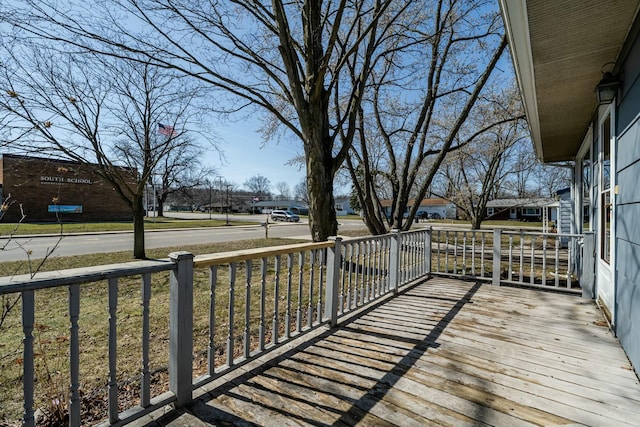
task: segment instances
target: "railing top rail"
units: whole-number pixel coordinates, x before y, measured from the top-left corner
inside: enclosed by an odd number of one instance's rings
[[[367,236],[350,238],[346,238],[342,241],[346,244],[355,244],[364,242],[388,238],[392,235],[389,233],[380,235],[372,236]]]
[[[480,229],[462,228],[442,227],[436,226],[432,226],[433,231],[448,232],[459,232],[474,233],[472,232],[491,234],[493,231],[493,229]]]
[[[28,274],[12,276],[0,277],[0,295],[31,290],[35,290],[67,285],[87,283],[114,278],[123,277],[146,273],[153,273],[170,270],[175,268],[175,264],[168,259],[159,259],[157,260],[143,260],[124,263],[69,269],[46,272],[40,272],[33,278]]]
[[[233,262],[238,262],[253,259],[306,251],[331,247],[335,244],[333,241],[325,241],[327,242],[294,244],[263,248],[258,248],[213,254],[199,255],[194,258],[194,267],[199,268],[228,263]]]
[[[521,231],[507,230],[503,230],[503,234],[516,235],[542,236],[553,236],[561,238],[561,237],[572,238],[581,238],[585,236],[582,234],[560,233],[554,233],[538,231]]]

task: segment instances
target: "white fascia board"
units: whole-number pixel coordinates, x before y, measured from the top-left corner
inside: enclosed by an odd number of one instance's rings
[[[543,161],[543,154],[538,107],[535,87],[535,79],[528,21],[526,9],[526,0],[499,0],[501,10],[516,74],[524,105],[538,160]]]

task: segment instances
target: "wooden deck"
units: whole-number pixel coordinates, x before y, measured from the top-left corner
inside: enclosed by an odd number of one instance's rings
[[[304,343],[286,346],[266,364],[264,360],[238,369],[232,377],[222,378],[197,392],[201,396],[188,408],[161,414],[151,414],[135,424],[152,426],[259,425],[271,426],[316,425],[425,426],[434,425],[469,426],[584,425],[609,426],[640,425],[640,385],[621,347],[609,331],[599,311],[592,302],[573,296],[437,278],[419,284],[341,324],[334,330],[323,329],[304,337]]]

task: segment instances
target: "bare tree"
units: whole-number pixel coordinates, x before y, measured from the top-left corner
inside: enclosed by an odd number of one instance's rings
[[[472,229],[479,229],[483,219],[487,203],[500,193],[500,183],[506,180],[515,173],[514,166],[518,160],[519,147],[530,143],[523,115],[523,110],[514,81],[512,86],[502,91],[493,92],[491,99],[483,100],[483,106],[471,117],[467,126],[478,128],[485,128],[487,124],[498,123],[476,137],[474,141],[453,152],[449,153],[439,173],[442,178],[439,182],[445,190],[438,195],[455,203],[457,207],[471,222]],[[514,117],[513,121],[506,120]]]
[[[23,0],[17,10],[8,5],[3,16],[13,16],[7,23],[25,34],[44,40],[64,40],[74,47],[113,56],[141,57],[160,66],[176,70],[205,82],[227,94],[225,112],[249,107],[261,109],[302,142],[304,148],[310,209],[309,227],[314,241],[324,240],[338,232],[332,185],[335,174],[344,162],[356,131],[357,116],[372,69],[372,58],[381,44],[401,33],[406,27],[396,25],[417,2],[413,0],[377,0],[365,2],[302,0],[298,2],[229,0],[225,2],[203,2],[196,0],[115,0],[108,3],[90,0],[75,8],[53,0]],[[330,103],[332,93],[340,102]],[[132,29],[132,21],[139,30]]]
[[[194,92],[174,74],[145,63],[103,58],[98,59],[91,55],[68,55],[30,45],[23,45],[7,53],[15,67],[11,75],[4,75],[8,89],[0,99],[0,107],[9,112],[16,118],[12,126],[23,137],[12,145],[28,152],[36,151],[54,157],[61,157],[82,163],[96,165],[99,173],[129,205],[132,211],[134,227],[134,243],[133,254],[135,258],[145,258],[144,229],[145,208],[143,202],[146,186],[160,161],[173,151],[177,151],[192,143],[185,136],[193,115]]]
[[[291,198],[290,193],[291,191],[289,185],[286,181],[280,181],[275,184],[275,188],[277,193],[277,197],[281,200],[287,200]]]
[[[191,141],[185,136],[188,143],[179,145],[158,161],[154,170],[151,180],[156,200],[156,215],[162,218],[165,203],[171,194],[181,193],[186,194],[197,188],[207,185],[207,180],[210,176],[215,175],[215,169],[210,167],[206,167],[202,165],[201,160],[205,149],[198,143]]]
[[[247,179],[244,183],[244,187],[248,190],[254,193],[254,196],[261,198],[270,197],[271,191],[270,193],[271,184],[269,179],[259,174],[251,177]]]
[[[552,197],[557,191],[571,186],[572,178],[572,164],[559,163],[557,164],[539,164],[537,170],[536,177],[539,187],[539,195],[543,197]]]
[[[347,161],[367,226],[373,234],[386,233],[387,227],[409,229],[421,203],[414,203],[407,218],[404,217],[410,197],[420,200],[424,198],[440,166],[448,152],[461,148],[489,129],[493,123],[482,129],[470,129],[464,125],[505,49],[507,39],[503,36],[497,9],[484,2],[451,2],[441,0],[423,3],[417,1],[410,17],[405,15],[405,27],[400,38],[388,41],[377,53],[370,94],[359,110],[359,123],[357,143],[352,146],[352,158]],[[382,214],[377,186],[390,188],[392,214],[389,219]],[[380,146],[384,151],[384,156],[379,156]]]
[[[519,198],[525,198],[539,195],[533,179],[539,166],[534,153],[531,148],[525,145],[521,145],[516,148],[513,161],[511,166],[513,172],[509,179],[504,182],[503,187],[504,191],[513,195]]]
[[[307,181],[303,180],[294,187],[294,196],[296,200],[303,202],[308,205],[309,200],[308,193]]]

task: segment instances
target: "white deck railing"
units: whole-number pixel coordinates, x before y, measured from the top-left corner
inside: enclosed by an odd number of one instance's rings
[[[489,230],[469,230],[447,229],[433,231],[432,247],[433,257],[432,273],[491,281],[494,285],[507,284],[533,287],[550,288],[579,293],[579,270],[582,260],[583,235],[530,232],[526,231],[512,231],[499,229]]]
[[[105,381],[108,398],[104,424],[124,424],[169,403],[181,406],[191,402],[193,389],[321,325],[335,326],[339,318],[397,290],[401,286],[435,273],[490,281],[495,284],[506,283],[572,288],[578,259],[576,246],[581,236],[526,233],[423,229],[418,231],[392,233],[382,236],[343,240],[338,237],[322,243],[302,244],[197,256],[186,252],[171,253],[168,260],[144,261],[39,274],[33,279],[26,277],[0,277],[0,295],[20,293],[22,298],[24,425],[34,426],[34,408],[41,399],[36,394],[34,360],[34,326],[38,315],[35,301],[44,288],[68,288],[69,363],[67,375],[69,387],[69,426],[82,425],[82,410],[80,366],[82,359],[80,336],[82,325],[93,320],[83,316],[80,310],[83,288],[103,282],[108,316],[108,337],[105,350],[108,374]],[[119,319],[119,283],[127,280],[128,287],[132,277],[141,283],[139,301],[141,313],[139,381],[137,385],[139,401],[130,408],[118,408],[122,379],[118,356],[122,346],[118,330],[127,319]],[[168,354],[168,391],[152,395],[150,361],[151,345],[164,346]],[[159,309],[149,302],[163,292],[168,302],[168,335],[166,341],[151,338],[150,313]],[[206,320],[194,331],[194,312]],[[168,289],[159,285],[169,274]]]

